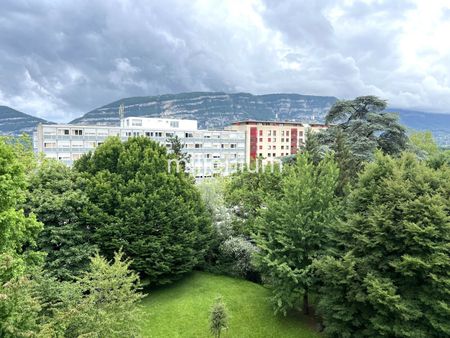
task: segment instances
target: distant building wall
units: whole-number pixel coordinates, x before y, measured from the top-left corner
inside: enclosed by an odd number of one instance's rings
[[[138,118],[143,124],[127,127],[127,125],[133,123],[134,118],[127,118],[121,121],[121,125],[126,127],[114,127],[93,125],[87,126],[62,124],[56,125],[39,125],[34,135],[34,145],[36,152],[43,153],[49,158],[53,158],[70,165],[84,154],[95,149],[104,142],[107,137],[118,136],[122,141],[126,141],[129,137],[140,136],[148,137],[166,146],[170,152],[170,145],[167,141],[168,138],[176,135],[184,145],[184,151],[191,156],[188,171],[198,178],[214,176],[228,173],[245,163],[245,133],[238,131],[219,131],[197,130],[197,123],[193,120],[154,119]],[[138,120],[133,124],[141,124]]]

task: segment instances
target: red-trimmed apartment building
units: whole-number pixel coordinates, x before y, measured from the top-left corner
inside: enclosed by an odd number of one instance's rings
[[[246,162],[249,163],[257,158],[262,158],[269,160],[294,154],[296,154],[300,146],[305,143],[306,133],[308,130],[317,131],[328,128],[323,124],[307,124],[299,122],[265,121],[245,121],[235,122],[226,129],[238,131],[244,131],[246,136]]]

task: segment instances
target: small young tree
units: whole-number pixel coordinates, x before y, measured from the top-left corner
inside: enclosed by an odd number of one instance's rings
[[[221,297],[217,297],[213,306],[211,310],[210,319],[210,330],[215,338],[220,338],[222,330],[223,330],[228,328],[228,315],[226,307]]]

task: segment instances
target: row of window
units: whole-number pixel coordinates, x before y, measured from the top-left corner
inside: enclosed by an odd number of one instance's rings
[[[267,155],[265,156],[270,157],[275,157],[279,156],[281,157],[290,155],[291,154],[287,152],[285,153],[280,153],[280,155],[276,155],[276,153],[267,153]],[[259,157],[264,157],[264,154],[263,153],[259,153]]]
[[[267,136],[277,136],[277,130],[267,130],[266,133]],[[281,130],[281,136],[289,136],[289,130]],[[263,136],[264,132],[263,130],[259,130],[259,136]],[[298,135],[301,136],[303,136],[303,131],[298,131]]]
[[[277,143],[277,139],[275,138],[269,138],[271,137],[267,138],[267,142]],[[292,140],[288,138],[281,138],[281,141],[282,143],[289,142]],[[298,139],[299,142],[303,142],[303,138],[302,137]],[[264,142],[263,138],[259,138],[259,142]]]
[[[43,135],[52,135],[75,136],[118,136],[121,130],[115,129],[110,130],[106,129],[96,129],[92,128],[78,129],[73,128],[69,129],[61,128],[44,128]],[[208,139],[214,138],[217,139],[225,138],[227,139],[231,138],[233,139],[240,138],[244,139],[244,135],[235,133],[225,133],[225,135],[220,134],[202,134],[189,132],[185,132],[184,135],[185,138],[192,138],[196,137]],[[129,137],[136,136],[159,137],[171,137],[175,134],[172,132],[146,131],[125,131],[124,136]]]

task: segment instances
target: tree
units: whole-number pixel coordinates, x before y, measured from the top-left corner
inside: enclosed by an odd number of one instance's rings
[[[342,249],[334,255],[319,259],[314,265],[321,281],[319,309],[324,321],[326,331],[330,336],[351,337],[445,337],[450,335],[450,307],[450,232],[450,171],[448,166],[436,170],[417,160],[413,154],[404,154],[398,159],[378,153],[374,163],[368,164],[362,173],[358,182],[350,194],[345,218],[337,224],[336,247]]]
[[[270,199],[257,222],[258,226],[255,240],[260,252],[256,255],[258,264],[262,272],[271,283],[273,291],[272,299],[276,312],[286,313],[288,309],[295,307],[303,296],[303,312],[308,314],[308,293],[313,284],[313,277],[310,270],[313,259],[324,253],[327,243],[327,227],[336,219],[338,212],[338,199],[334,196],[339,173],[330,153],[325,158],[315,166],[308,154],[297,156],[296,165],[288,169],[281,182],[281,196]]]
[[[186,165],[190,162],[191,154],[189,154],[184,151],[183,152],[184,145],[180,139],[177,135],[175,135],[168,138],[167,141],[170,145],[170,148],[173,154],[175,154],[176,158],[182,163],[184,169]]]
[[[426,131],[424,132],[415,132],[410,135],[409,138],[413,149],[421,158],[426,157],[431,157],[435,155],[439,152],[439,148],[434,139],[431,131]]]
[[[65,282],[56,284],[60,291],[60,297],[59,304],[54,308],[52,317],[48,319],[42,330],[49,336],[57,336],[62,333],[64,337],[138,337],[141,315],[138,303],[143,297],[140,291],[138,274],[130,270],[131,262],[123,259],[123,253],[119,252],[114,255],[114,261],[110,262],[97,254],[91,258],[89,268],[75,282],[69,283]]]
[[[32,162],[32,154],[19,145],[8,143],[0,137],[0,337],[13,337],[24,335],[33,330],[36,324],[36,318],[34,314],[39,307],[38,303],[32,295],[26,291],[27,280],[24,276],[42,261],[42,255],[33,250],[35,246],[36,238],[42,228],[42,224],[37,221],[34,215],[25,215],[20,205],[24,202],[27,185],[25,171]]]
[[[221,297],[217,297],[213,306],[211,310],[210,317],[210,330],[212,334],[213,334],[215,338],[220,338],[222,330],[227,329],[228,327],[228,315],[226,307]]]
[[[63,164],[53,160],[44,160],[31,175],[30,184],[26,208],[29,212],[33,212],[45,226],[38,239],[38,245],[41,250],[46,253],[45,269],[58,279],[69,280],[88,267],[90,257],[95,253],[96,249],[92,239],[92,228],[90,221],[96,214],[86,194],[80,189],[83,182],[78,174]]]
[[[406,148],[407,142],[406,130],[398,121],[398,117],[396,114],[383,112],[387,105],[386,101],[374,96],[363,96],[350,100],[342,100],[335,103],[327,114],[326,119],[326,124],[337,124],[329,128],[332,130],[336,128],[340,129],[348,134],[354,146],[354,153],[367,158],[370,158],[376,148],[380,148],[385,154],[398,154]]]
[[[110,138],[93,153],[85,155],[80,162],[75,162],[75,168],[86,178],[85,191],[98,212],[91,223],[94,228],[94,238],[103,255],[110,257],[122,247],[125,255],[133,260],[132,267],[151,283],[162,284],[173,281],[202,263],[209,246],[211,231],[211,223],[203,202],[192,178],[184,173],[175,172],[174,165],[170,165],[170,160],[176,157],[172,154],[168,154],[166,148],[148,138],[136,137],[122,143],[119,138]]]
[[[261,167],[257,170],[254,168],[245,168],[244,170],[233,173],[227,182],[224,190],[225,202],[242,221],[242,234],[248,236],[253,232],[254,222],[260,211],[265,205],[265,201],[271,196],[277,196],[280,192],[280,181],[283,174],[282,168],[275,164],[272,172],[271,166]]]

